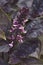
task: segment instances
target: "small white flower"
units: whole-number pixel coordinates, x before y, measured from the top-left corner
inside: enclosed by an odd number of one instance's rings
[[[13,46],[13,40],[9,45],[12,49]]]

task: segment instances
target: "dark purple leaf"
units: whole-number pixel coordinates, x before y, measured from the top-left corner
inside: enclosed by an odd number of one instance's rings
[[[6,30],[10,28],[11,24],[11,22],[8,18],[5,12],[0,8],[0,29],[1,29],[6,32]],[[8,26],[8,24],[9,24],[9,25]]]
[[[0,65],[10,65],[2,59],[0,57]]]
[[[37,1],[33,0],[32,9],[31,14],[32,12],[32,17],[36,17],[43,14],[41,14],[43,11],[43,3],[42,5],[43,1],[43,0],[35,0]]]
[[[9,59],[9,64],[17,64],[21,62],[21,60],[20,59],[16,57],[16,55],[12,53]],[[15,50],[14,53],[16,53]]]
[[[0,6],[3,6],[8,3],[8,0],[0,0]]]
[[[33,57],[30,57],[26,59],[22,59],[24,60],[19,64],[17,65],[43,65],[43,61],[40,60]]]
[[[32,39],[26,40],[25,38],[25,42],[19,45],[17,49],[13,51],[15,52],[12,53],[14,58],[15,58],[15,56],[20,59],[26,58],[30,57],[28,56],[37,50],[35,49],[38,48],[40,49],[41,44],[39,39],[35,38],[37,39]],[[39,50],[39,52],[40,52],[40,51]],[[11,57],[12,57],[12,56],[11,55]]]
[[[0,38],[0,52],[8,52],[10,49],[9,42],[6,40]]]
[[[41,18],[37,18],[26,25],[25,30],[27,30],[26,37],[33,38],[35,38],[43,34],[43,17]]]

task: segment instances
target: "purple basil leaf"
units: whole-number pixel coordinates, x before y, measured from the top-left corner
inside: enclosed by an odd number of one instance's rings
[[[19,64],[17,65],[36,65],[34,64],[39,65],[43,65],[43,61],[40,60],[33,57],[30,57],[26,59],[22,59],[24,60]]]
[[[0,65],[10,65],[2,59],[0,57]]]
[[[17,4],[19,6],[17,7],[23,8],[21,7],[26,7],[30,8],[32,5],[33,0],[19,0]]]
[[[9,0],[9,3],[13,5],[14,3],[14,5],[17,4],[18,0]]]
[[[8,52],[10,49],[9,42],[6,40],[0,38],[0,52]]]
[[[5,4],[7,5],[3,6],[3,9],[5,12],[10,14],[13,10],[13,9],[9,4]]]
[[[0,0],[0,6],[3,6],[8,3],[8,0]]]
[[[32,21],[26,25],[25,30],[27,30],[26,37],[33,38],[35,38],[43,34],[43,18],[36,18],[36,19]]]
[[[8,30],[9,29],[11,25],[11,21],[9,21],[8,17],[7,17],[5,12],[4,14],[4,11],[0,9],[0,29],[1,29],[6,32],[6,30]],[[8,24],[9,24],[9,25],[8,26]]]
[[[21,60],[13,53],[17,53],[16,52],[15,50],[10,56],[9,60],[9,64],[17,64],[21,62]]]
[[[17,57],[19,59],[28,58],[28,56],[32,53],[36,51],[36,47],[37,49],[40,45],[40,40],[37,38],[33,39],[26,40],[25,38],[25,42],[21,44],[20,43],[16,50],[13,50],[15,51],[11,54],[13,54],[13,58]],[[11,57],[12,57],[12,56],[11,55]]]
[[[32,17],[36,17],[40,15],[41,15],[41,14],[43,11],[43,0],[35,0],[37,1],[33,0],[32,9],[31,14],[32,12]]]

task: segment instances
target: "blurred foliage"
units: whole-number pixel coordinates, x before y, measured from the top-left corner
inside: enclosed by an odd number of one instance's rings
[[[34,38],[39,38],[41,41],[42,46],[41,44],[42,50],[41,48],[42,51],[39,53],[43,54],[43,35],[42,36],[43,32],[43,0],[0,0],[0,55],[2,55],[2,57],[0,59],[0,65],[9,65],[11,63],[12,65],[12,61],[14,65],[17,64],[18,65],[31,65],[35,63],[38,63],[36,64],[40,65],[40,63],[43,65],[43,61],[41,60],[43,60],[43,55],[40,56],[40,59],[32,58],[31,57],[27,59],[23,59],[20,57],[27,57],[29,53],[30,53],[34,52],[37,46],[37,44],[32,44],[34,45],[30,44],[31,45],[27,44],[19,43],[17,40],[17,39],[21,39],[23,37],[19,36],[17,36],[19,37],[15,39],[15,40],[16,41],[12,40],[12,33],[13,35],[13,39],[14,39],[14,35],[18,34],[24,36],[23,40],[24,40],[24,42],[28,43],[29,39],[27,42],[25,40],[27,39]],[[10,32],[8,31],[12,29],[12,28],[12,26],[14,30],[14,27],[15,28],[17,27],[15,26],[15,27],[13,25],[17,25],[19,24],[12,24],[15,23],[17,21],[18,21],[21,27],[21,29],[23,32],[26,31],[28,32],[25,34],[21,34],[21,33],[18,28],[18,26],[17,29],[15,30],[14,31],[12,30],[13,31],[11,34]],[[27,11],[26,9],[21,9],[24,7],[29,9],[29,13]],[[25,13],[27,16],[27,12],[28,14],[28,17],[26,19],[25,21]],[[18,32],[19,30],[19,34]],[[42,63],[40,62],[42,61]],[[21,58],[18,58],[19,57]],[[29,63],[30,61],[30,64]]]

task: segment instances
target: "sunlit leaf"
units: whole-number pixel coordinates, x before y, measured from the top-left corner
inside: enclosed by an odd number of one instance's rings
[[[5,40],[6,40],[6,37],[4,31],[0,30],[0,38],[1,38]]]

